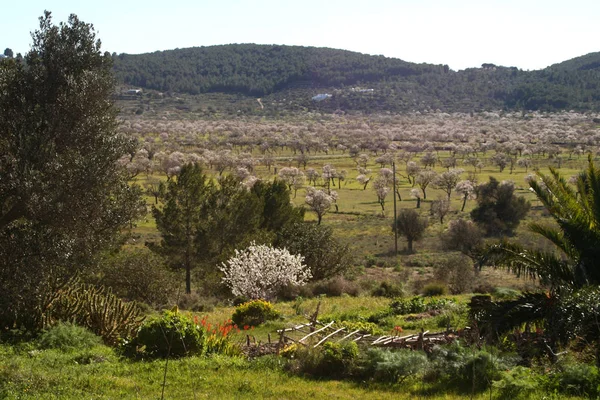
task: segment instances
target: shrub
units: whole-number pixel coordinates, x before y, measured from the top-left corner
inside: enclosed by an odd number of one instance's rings
[[[527,399],[535,392],[539,385],[532,371],[528,368],[522,366],[518,366],[509,371],[504,371],[500,373],[500,379],[493,382],[493,386],[497,391],[499,399],[510,399],[512,400]]]
[[[370,378],[380,382],[394,383],[401,382],[426,370],[428,364],[428,360],[426,354],[422,352],[406,350],[393,351],[375,348],[369,350],[367,354],[367,364],[363,373],[365,378]]]
[[[39,341],[40,347],[58,349],[63,351],[89,349],[102,343],[101,338],[85,328],[69,323],[60,322],[41,335]]]
[[[423,295],[428,297],[445,295],[447,292],[447,287],[445,284],[437,282],[433,282],[428,284],[423,287],[422,292]]]
[[[320,347],[314,348],[311,346],[297,348],[295,352],[294,359],[290,366],[293,372],[301,373],[315,377],[330,378],[339,378],[348,375],[352,369],[358,356],[358,346],[354,341],[340,343],[326,342]]]
[[[137,249],[130,251],[123,251],[103,261],[100,266],[101,278],[94,283],[112,288],[114,294],[129,301],[144,302],[158,309],[172,303],[176,295],[178,284],[178,280],[176,274],[167,269],[165,259],[147,249]]]
[[[189,316],[173,311],[166,311],[159,317],[154,318],[147,321],[140,327],[136,337],[124,346],[127,354],[145,356],[151,358],[164,358],[171,357],[176,358],[201,353],[203,346],[203,331]]]
[[[453,294],[460,294],[468,291],[471,287],[475,274],[473,264],[471,260],[464,256],[453,256],[449,257],[437,266],[434,271],[434,277],[437,281],[446,283]]]
[[[518,360],[516,357],[501,357],[493,348],[480,350],[472,348],[464,347],[457,343],[447,346],[435,346],[431,354],[431,367],[428,373],[429,378],[434,378],[440,383],[444,382],[448,385],[452,385],[461,390],[478,392],[488,389],[494,380],[500,379],[500,372],[514,366]]]
[[[584,396],[590,398],[596,398],[600,393],[600,376],[598,367],[591,365],[580,363],[566,363],[559,366],[559,370],[548,378],[548,385],[550,390],[557,391],[567,394],[579,396]]]
[[[371,291],[372,296],[376,296],[392,298],[401,297],[405,295],[404,286],[400,283],[386,281],[382,281],[376,288]]]
[[[312,291],[313,295],[320,295],[334,296],[336,297],[344,295],[342,294],[347,294],[351,296],[358,296],[360,289],[358,285],[353,282],[349,281],[342,277],[336,277],[323,281],[317,282],[312,285]]]
[[[232,321],[237,325],[241,327],[246,326],[257,326],[267,321],[278,319],[280,315],[278,311],[276,311],[270,302],[262,300],[253,300],[240,305],[235,310],[232,316]]]

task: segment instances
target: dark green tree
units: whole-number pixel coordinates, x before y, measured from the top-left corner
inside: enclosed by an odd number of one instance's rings
[[[140,210],[140,190],[130,186],[116,162],[122,155],[132,151],[133,143],[117,133],[116,111],[111,100],[113,90],[112,59],[102,54],[92,26],[71,15],[66,23],[53,25],[50,12],[45,12],[38,30],[33,33],[33,45],[22,64],[10,59],[0,64],[0,328],[24,327],[35,330],[43,325],[44,315],[58,290],[70,282],[77,273],[88,266],[99,251],[115,244],[120,230],[136,218]]]
[[[13,58],[13,54],[14,54],[12,50],[13,49],[7,48],[6,48],[3,53],[6,57]]]
[[[313,281],[325,279],[336,276],[345,272],[351,265],[352,261],[348,246],[340,244],[335,238],[331,228],[311,223],[296,223],[286,226],[283,230],[279,231],[274,245],[281,248],[286,248],[293,254],[299,254],[304,256],[304,262],[311,270]]]
[[[164,207],[154,207],[153,211],[162,239],[160,243],[149,243],[148,246],[166,257],[173,268],[183,268],[186,272],[186,293],[191,293],[192,270],[199,268],[198,277],[213,286],[217,285],[218,279],[216,266],[225,261],[238,249],[246,248],[252,241],[267,243],[273,240],[277,231],[294,222],[303,221],[303,210],[293,207],[290,203],[290,193],[284,183],[276,181],[272,183],[258,182],[249,190],[244,187],[232,176],[222,176],[216,184],[202,170],[198,165],[188,164],[181,169],[180,175],[169,182],[163,201]]]
[[[171,266],[181,268],[185,270],[186,293],[191,293],[191,271],[199,265],[207,256],[206,252],[198,251],[197,242],[207,233],[207,215],[209,207],[209,197],[215,189],[209,178],[204,174],[199,164],[188,164],[183,166],[179,175],[176,179],[170,179],[164,198],[164,206],[161,208],[153,207],[153,213],[157,226],[162,238],[160,244],[149,244],[150,248],[167,257]]]
[[[428,225],[427,219],[420,217],[419,213],[411,209],[402,209],[398,214],[395,224],[392,225],[392,230],[397,228],[399,234],[406,237],[408,246],[408,252],[413,254],[413,242],[421,240]]]
[[[475,190],[477,197],[477,206],[472,210],[471,215],[472,220],[478,224],[485,232],[487,236],[509,235],[512,234],[529,210],[530,204],[525,198],[514,194],[514,185],[511,183],[501,183],[491,176],[488,183],[479,185]]]

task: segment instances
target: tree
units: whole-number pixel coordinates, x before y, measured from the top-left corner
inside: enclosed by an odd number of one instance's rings
[[[351,258],[348,246],[340,244],[333,235],[333,230],[329,227],[309,223],[300,222],[291,224],[278,231],[277,238],[274,243],[275,247],[286,248],[293,254],[300,254],[304,256],[304,261],[308,268],[310,269],[313,281],[325,279],[336,276],[346,271],[351,265]]]
[[[451,195],[452,191],[456,186],[460,178],[460,175],[465,171],[461,169],[453,169],[444,172],[436,177],[433,182],[434,187],[443,190],[447,195],[447,199],[450,200]]]
[[[479,185],[476,189],[477,200],[477,205],[471,212],[471,219],[483,228],[487,236],[508,235],[512,234],[519,224],[521,220],[525,217],[530,207],[530,203],[521,196],[514,195],[514,184],[511,182],[499,182],[491,176],[488,183]]]
[[[12,49],[8,48],[5,49],[3,54],[7,57],[9,58],[13,58],[14,53],[13,53]]]
[[[331,191],[331,194],[327,194],[322,190],[318,190],[312,187],[308,187],[306,196],[305,201],[312,211],[313,211],[317,214],[318,222],[317,224],[320,225],[323,216],[330,208],[337,198],[337,194],[335,191]]]
[[[435,217],[439,218],[441,225],[445,217],[450,211],[450,200],[441,197],[436,200],[432,201],[430,207],[430,213]]]
[[[393,230],[397,228],[399,234],[406,237],[408,246],[409,253],[413,253],[413,242],[421,240],[428,224],[426,219],[420,217],[419,213],[410,209],[404,209],[399,212],[396,220],[396,224],[391,226]]]
[[[117,133],[117,111],[110,100],[114,89],[111,68],[113,59],[107,54],[102,54],[92,26],[71,15],[66,23],[53,25],[50,12],[45,12],[38,30],[33,33],[33,45],[22,64],[12,60],[0,63],[0,197],[0,328],[19,326],[37,330],[43,323],[43,314],[52,302],[55,294],[80,272],[90,266],[97,253],[116,244],[120,230],[133,222],[141,211],[140,189],[128,185],[125,172],[116,164],[120,157],[134,152],[134,143]]]
[[[237,296],[244,296],[254,299],[271,299],[283,287],[287,285],[303,285],[310,279],[311,275],[310,271],[303,262],[304,258],[300,255],[293,255],[286,249],[279,249],[264,245],[257,245],[252,243],[248,248],[242,251],[235,250],[235,255],[218,268],[225,274],[223,280],[231,289],[233,294]]]
[[[459,251],[473,259],[474,259],[478,256],[483,245],[483,233],[480,228],[476,226],[473,222],[462,219],[457,219],[449,222],[447,230],[442,237],[442,241],[446,249]]]
[[[378,203],[380,204],[382,211],[382,217],[385,211],[384,205],[385,207],[385,199],[390,191],[390,187],[388,185],[388,181],[382,177],[378,177],[373,184],[373,188],[375,191],[378,199]]]
[[[425,200],[427,199],[426,194],[426,189],[438,176],[436,172],[432,170],[423,170],[417,175],[416,180],[417,185],[421,188],[423,195],[423,199]]]
[[[466,205],[467,199],[474,199],[475,187],[473,181],[469,180],[465,180],[457,183],[455,187],[456,192],[462,195],[461,196],[463,201],[461,209],[461,212],[463,212]]]
[[[171,266],[185,269],[186,293],[191,293],[191,270],[196,268],[206,255],[206,253],[198,251],[196,244],[198,237],[206,233],[207,227],[202,225],[209,208],[208,197],[210,192],[215,189],[198,164],[188,164],[183,166],[178,177],[169,181],[165,197],[165,203],[162,209],[153,206],[153,214],[156,221],[157,228],[162,238],[159,245],[151,244],[150,248],[168,258]]]

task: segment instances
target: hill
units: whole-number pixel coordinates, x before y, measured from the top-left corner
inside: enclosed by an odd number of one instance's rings
[[[536,71],[522,71],[515,67],[504,67],[491,64],[459,71],[450,70],[447,65],[417,64],[398,59],[334,49],[294,46],[241,44],[180,49],[136,55],[121,54],[114,57],[114,70],[118,80],[126,85],[164,92],[189,94],[220,93],[259,97],[267,96],[272,103],[287,102],[288,106],[322,110],[328,112],[337,110],[350,111],[357,110],[369,112],[384,111],[396,112],[429,109],[440,109],[446,111],[473,111],[489,109],[561,110],[572,109],[582,111],[600,109],[600,53],[593,53]],[[332,93],[325,101],[311,101],[312,97],[319,93]]]

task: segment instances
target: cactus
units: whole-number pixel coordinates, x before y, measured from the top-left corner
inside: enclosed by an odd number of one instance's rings
[[[121,338],[132,337],[144,319],[141,315],[140,309],[135,302],[126,303],[112,293],[111,289],[82,284],[76,280],[71,286],[60,291],[55,299],[49,306],[45,319],[45,324],[49,325],[58,320],[71,322],[87,328],[102,337],[105,343],[111,345],[116,345]]]

